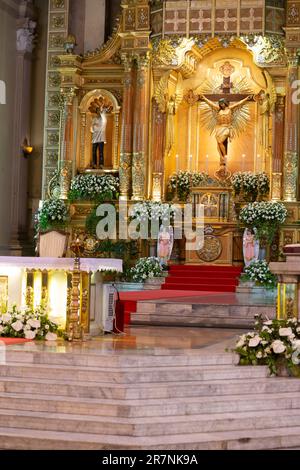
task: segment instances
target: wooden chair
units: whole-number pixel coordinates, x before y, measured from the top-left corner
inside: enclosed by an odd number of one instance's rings
[[[57,230],[50,230],[48,231],[39,233],[38,241],[37,246],[37,256],[41,257],[56,258],[61,258],[66,256],[69,238],[70,234],[68,233]]]

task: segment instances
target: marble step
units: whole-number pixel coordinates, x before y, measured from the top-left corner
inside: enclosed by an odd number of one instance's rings
[[[189,416],[172,416],[148,418],[132,418],[89,416],[70,414],[38,412],[28,412],[16,410],[8,410],[0,409],[0,427],[29,429],[45,431],[57,431],[70,432],[87,433],[91,434],[144,437],[149,436],[167,436],[179,434],[207,433],[242,430],[259,429],[265,429],[300,426],[300,410],[293,410],[292,415],[289,410],[258,411],[235,413],[233,417],[231,413],[206,414]]]
[[[180,304],[149,304],[145,302],[138,302],[135,315],[141,314],[156,315],[164,316],[163,315],[171,316],[169,315],[188,316],[192,315],[203,316],[224,317],[228,316],[247,317],[252,317],[259,312],[263,315],[274,314],[275,305],[266,305],[262,306],[258,305],[223,305],[201,304],[185,305],[181,306]]]
[[[96,416],[132,417],[175,416],[186,416],[204,413],[232,413],[249,411],[282,410],[300,409],[300,397],[299,392],[286,392],[284,393],[275,393],[271,395],[263,393],[238,395],[186,397],[168,399],[118,400],[109,399],[81,398],[33,394],[0,393],[0,408],[15,410],[57,413],[63,413]]]
[[[69,450],[128,450],[136,450],[140,449],[149,450],[251,450],[283,449],[300,446],[300,427],[295,426],[286,428],[254,430],[243,430],[224,432],[188,434],[181,434],[170,436],[145,437],[101,436],[94,434],[73,433],[20,429],[12,429],[0,428],[0,449],[27,450]]]
[[[131,316],[131,324],[136,325],[171,326],[185,326],[189,325],[189,326],[229,328],[253,328],[254,324],[254,317],[230,317],[224,316],[212,317],[203,317],[195,315],[186,316],[174,315],[147,314],[133,313]]]
[[[273,378],[237,379],[183,382],[165,385],[160,382],[129,385],[112,384],[98,382],[90,383],[82,382],[58,381],[46,379],[30,379],[6,377],[1,379],[0,384],[0,392],[36,394],[55,395],[83,398],[98,398],[123,400],[140,399],[187,397],[191,397],[206,396],[210,394],[218,395],[241,394],[248,394],[250,389],[254,393],[280,393],[286,390],[292,392],[296,391],[300,392],[300,381],[292,381],[288,379]]]
[[[163,382],[174,382],[187,381],[224,379],[266,377],[268,372],[266,367],[258,367],[254,368],[246,367],[240,367],[232,365],[227,365],[220,367],[218,365],[190,366],[173,366],[144,368],[140,367],[122,368],[113,371],[108,368],[93,367],[80,368],[71,366],[53,365],[40,365],[16,363],[11,363],[7,365],[0,365],[0,377],[8,377],[39,378],[75,381],[101,382],[126,383]]]
[[[128,355],[106,354],[99,352],[99,354],[87,354],[65,353],[30,352],[7,349],[6,354],[6,364],[13,362],[31,364],[51,364],[94,367],[103,367],[112,368],[124,366],[129,367],[182,366],[199,365],[226,365],[235,364],[238,358],[233,354],[204,354],[196,350],[181,350],[171,349],[173,350],[155,348],[151,350],[151,354],[148,352]]]

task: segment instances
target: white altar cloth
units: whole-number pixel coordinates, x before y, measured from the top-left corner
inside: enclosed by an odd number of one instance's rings
[[[31,257],[0,257],[0,268],[2,272],[6,268],[16,268],[37,270],[41,271],[45,270],[66,271],[72,271],[74,264],[74,258],[53,258]],[[81,271],[94,273],[101,271],[110,270],[119,272],[123,272],[123,261],[119,259],[91,258],[80,258],[80,267]]]

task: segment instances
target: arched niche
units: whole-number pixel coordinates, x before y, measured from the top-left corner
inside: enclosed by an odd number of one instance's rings
[[[105,167],[111,166],[114,170],[118,170],[119,166],[119,153],[120,119],[120,113],[121,109],[115,96],[110,91],[103,89],[96,89],[86,93],[79,106],[80,116],[79,149],[79,167],[83,169],[88,167],[90,165],[92,148],[91,137],[91,126],[93,115],[89,110],[90,107],[94,100],[103,97],[112,107],[112,111],[108,114],[107,133],[106,131],[107,142],[105,150]],[[111,165],[107,165],[106,161],[111,162]]]

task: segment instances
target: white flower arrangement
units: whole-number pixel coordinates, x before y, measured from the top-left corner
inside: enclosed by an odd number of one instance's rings
[[[18,310],[16,306],[13,306],[11,310],[3,314],[0,314],[0,337],[5,337],[20,338],[52,341],[57,339],[58,335],[59,327],[55,322],[50,320],[46,312],[43,307],[37,307],[33,309]]]
[[[162,277],[163,269],[160,263],[160,259],[156,257],[150,257],[146,258],[140,258],[137,262],[135,266],[131,269],[130,273],[132,277],[133,281],[141,283],[145,281],[150,278]]]
[[[184,171],[180,170],[169,178],[168,186],[170,191],[174,196],[176,192],[179,199],[185,202],[191,191],[192,187],[196,187],[202,185],[207,181],[208,177],[207,173],[200,172],[196,172]]]
[[[250,200],[255,201],[258,195],[260,196],[264,196],[268,195],[270,187],[270,181],[268,176],[265,172],[260,173],[246,172],[236,172],[231,178],[231,183],[234,191],[234,195],[243,194],[245,198]]]
[[[119,189],[119,179],[111,175],[100,175],[86,174],[78,175],[72,179],[71,184],[69,195],[69,199],[72,201],[77,200],[91,200],[96,199],[100,201],[102,200],[115,199],[118,197]]]
[[[271,374],[278,374],[278,366],[283,364],[295,375],[300,376],[300,324],[296,318],[284,320],[263,320],[260,314],[255,323],[255,328],[254,332],[249,332],[239,337],[237,342],[233,351],[239,355],[241,365],[268,365]]]
[[[135,219],[139,222],[153,221],[157,221],[161,223],[165,222],[170,223],[174,219],[176,212],[176,207],[171,204],[151,201],[145,201],[140,203],[135,204],[131,207],[130,212],[131,217]]]
[[[42,205],[38,212],[37,218],[39,229],[46,230],[52,226],[59,226],[64,227],[68,219],[69,214],[69,210],[64,201],[57,199],[48,199],[43,201]]]
[[[246,281],[253,281],[256,285],[264,287],[268,289],[272,289],[276,287],[277,283],[277,277],[270,271],[269,266],[266,260],[258,260],[256,261],[252,261],[248,266],[244,268],[244,272],[241,275],[241,280]]]
[[[240,211],[239,218],[240,222],[244,224],[245,226],[253,229],[256,228],[257,232],[257,236],[259,240],[266,239],[270,243],[272,243],[275,233],[279,226],[284,223],[287,216],[287,210],[283,203],[277,202],[264,201],[262,202],[257,202],[251,203],[246,206]]]

